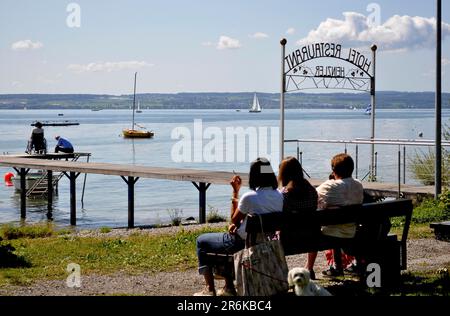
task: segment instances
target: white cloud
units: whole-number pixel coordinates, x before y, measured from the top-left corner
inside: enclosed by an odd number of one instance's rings
[[[217,44],[216,48],[220,50],[231,49],[236,49],[241,47],[242,46],[239,41],[239,40],[231,38],[227,36],[222,36],[224,35],[220,36],[219,41]]]
[[[17,51],[34,50],[39,49],[43,47],[43,43],[42,43],[38,41],[34,42],[31,40],[23,40],[15,42],[11,45],[11,49]]]
[[[257,32],[251,35],[248,36],[251,38],[258,39],[262,39],[270,37],[266,34],[261,32]]]
[[[130,69],[138,69],[146,67],[150,67],[155,66],[144,61],[124,61],[120,62],[104,62],[100,63],[78,64],[69,64],[68,69],[76,73],[91,72],[109,72]]]
[[[435,47],[436,19],[432,18],[404,16],[395,15],[391,17],[384,23],[377,26],[371,27],[367,17],[362,14],[354,12],[343,12],[344,20],[333,19],[329,18],[320,24],[315,30],[311,30],[306,38],[301,39],[296,44],[301,45],[317,42],[334,42],[356,47],[368,46],[374,43],[383,50],[391,51]],[[443,39],[450,34],[450,24],[443,23],[442,28]]]
[[[293,27],[289,28],[286,32],[286,34],[287,34],[291,35],[295,33],[295,28],[291,28]]]

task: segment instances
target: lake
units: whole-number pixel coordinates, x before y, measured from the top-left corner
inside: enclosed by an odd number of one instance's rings
[[[122,129],[131,127],[131,110],[0,110],[0,153],[24,153],[32,128],[30,124],[35,121],[63,120],[78,121],[81,125],[61,127],[44,127],[49,151],[53,151],[56,141],[53,136],[59,135],[70,140],[78,152],[92,152],[91,161],[166,167],[248,172],[249,155],[257,155],[247,141],[241,148],[236,144],[236,155],[245,151],[245,160],[227,162],[226,156],[227,146],[222,148],[222,153],[207,147],[214,135],[221,135],[225,138],[229,129],[250,128],[260,133],[267,131],[267,141],[260,137],[258,145],[269,143],[274,130],[279,126],[279,110],[264,110],[260,113],[248,113],[248,109],[238,112],[233,110],[144,110],[136,116],[136,122],[156,132],[153,139],[124,139],[121,135]],[[370,137],[371,123],[370,117],[364,114],[364,110],[296,110],[286,110],[285,138],[348,140]],[[198,216],[198,192],[190,182],[165,181],[152,179],[140,179],[135,185],[135,225],[149,225],[169,222],[174,209],[182,212],[183,217]],[[83,175],[77,181],[78,214],[77,225],[81,227],[127,226],[127,187],[121,177],[88,174],[83,209],[80,201]],[[405,110],[377,110],[376,125],[376,137],[394,139],[417,139],[420,132],[424,139],[434,139],[434,110],[409,109]],[[304,168],[311,177],[325,180],[330,171],[330,159],[334,154],[345,151],[344,145],[316,144],[302,144],[301,148]],[[378,180],[396,183],[398,146],[377,146],[378,158]],[[18,222],[20,215],[20,199],[14,188],[3,186],[0,190],[0,223]],[[69,225],[69,181],[64,177],[59,184],[59,194],[54,199],[53,221],[58,225]],[[207,191],[207,205],[218,210],[222,215],[229,216],[231,189],[227,186],[213,186]],[[47,206],[44,200],[28,201],[27,222],[47,221]],[[192,145],[190,157],[195,161],[180,161],[179,155],[174,157],[173,149],[196,134],[204,141],[200,146]],[[367,173],[369,166],[369,146],[359,146],[359,178]],[[296,155],[296,144],[286,144],[285,155]],[[450,117],[450,109],[443,110],[443,122],[447,123]],[[411,157],[418,148],[407,148],[407,157]],[[355,145],[348,145],[348,152],[354,157]],[[417,183],[407,172],[407,183]],[[13,169],[1,167],[1,176]],[[194,120],[201,120],[201,128],[194,126]],[[183,136],[175,139],[171,137],[176,131]],[[268,154],[273,147],[267,146]]]

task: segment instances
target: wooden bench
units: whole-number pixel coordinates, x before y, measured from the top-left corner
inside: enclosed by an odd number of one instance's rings
[[[407,270],[407,249],[406,244],[413,208],[411,200],[400,199],[396,200],[349,206],[331,209],[318,210],[307,216],[302,214],[276,213],[264,214],[259,217],[248,215],[246,230],[250,243],[254,243],[255,235],[261,232],[261,217],[262,221],[262,228],[266,232],[280,231],[281,239],[286,255],[291,255],[337,248],[343,248],[353,255],[364,258],[367,263],[379,263],[381,271],[382,286],[397,284],[400,276],[400,270]],[[329,240],[321,237],[320,231],[314,236],[309,235],[308,238],[301,234],[302,230],[323,226],[341,224],[356,223],[358,228],[355,237],[350,239]],[[400,239],[395,235],[389,234],[390,224],[390,219],[395,217],[404,217],[403,228]],[[228,256],[228,262],[232,262],[232,256]]]
[[[430,228],[434,229],[435,237],[438,240],[446,241],[450,241],[450,221],[446,221],[444,222],[436,223],[432,223],[430,224]]]

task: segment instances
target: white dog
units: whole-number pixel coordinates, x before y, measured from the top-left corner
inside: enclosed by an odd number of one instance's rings
[[[294,287],[295,293],[298,296],[332,296],[326,289],[320,286],[310,279],[310,274],[307,268],[298,268],[298,267],[290,270],[288,274],[288,282],[290,287]]]

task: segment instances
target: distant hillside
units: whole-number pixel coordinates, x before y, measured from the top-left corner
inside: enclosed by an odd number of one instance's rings
[[[108,95],[77,94],[2,94],[0,98],[0,109],[21,109],[25,107],[29,109],[126,109],[132,105],[133,95],[127,95],[116,96]],[[248,109],[253,99],[253,93],[244,93],[190,93],[162,94],[154,93],[137,95],[141,108],[162,109]],[[323,93],[319,94],[289,93],[286,96],[286,108],[347,108],[351,107],[364,108],[370,103],[370,96],[366,94],[344,93]],[[377,93],[377,108],[434,108],[434,92],[396,92],[384,91]],[[257,93],[262,108],[279,108],[279,93]],[[450,93],[444,93],[443,98],[443,108],[450,108]]]

